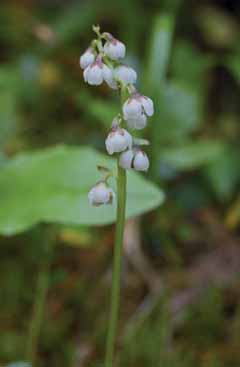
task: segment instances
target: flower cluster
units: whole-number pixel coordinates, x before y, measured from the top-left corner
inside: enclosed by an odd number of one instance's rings
[[[127,65],[123,64],[121,60],[125,57],[126,51],[125,45],[107,32],[101,33],[99,26],[94,26],[93,29],[97,36],[80,58],[80,65],[83,70],[84,81],[91,85],[100,85],[105,82],[109,87],[120,91],[122,96],[122,109],[118,116],[113,119],[112,126],[105,142],[107,152],[111,155],[117,154],[120,167],[127,170],[132,169],[139,171],[147,171],[149,167],[149,160],[145,152],[141,149],[141,145],[146,145],[146,140],[136,139],[128,132],[126,128],[140,130],[146,126],[148,117],[152,116],[154,112],[154,107],[151,99],[143,95],[139,94],[134,86],[137,80],[137,75],[136,71]],[[111,204],[115,200],[115,195],[113,191],[108,185],[107,181],[111,174],[109,170],[105,168],[106,177],[91,189],[88,197],[91,205]]]

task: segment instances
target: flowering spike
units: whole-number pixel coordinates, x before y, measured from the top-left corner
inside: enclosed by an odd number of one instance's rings
[[[114,256],[114,276],[111,307],[111,315],[107,343],[105,365],[109,367],[113,367],[113,361],[117,321],[118,317],[118,309],[115,298],[119,299],[120,283],[120,271],[121,249],[123,244],[126,203],[127,183],[125,170],[132,169],[139,171],[147,171],[149,167],[149,160],[145,152],[138,148],[142,145],[148,145],[146,140],[133,138],[130,134],[124,127],[128,127],[134,129],[143,129],[147,123],[147,118],[153,115],[154,111],[153,103],[151,99],[138,93],[134,85],[137,80],[137,74],[135,70],[128,66],[120,63],[119,60],[125,56],[126,48],[124,44],[109,33],[101,33],[98,24],[92,27],[97,36],[91,43],[91,48],[86,51],[80,58],[80,65],[83,70],[84,81],[91,85],[100,85],[105,81],[108,86],[113,89],[119,89],[122,100],[121,112],[112,122],[112,126],[105,141],[107,152],[111,155],[117,152],[118,165],[117,186],[118,194],[117,203],[116,238]],[[98,169],[105,176],[103,180],[97,183],[89,192],[88,197],[90,204],[96,206],[104,204],[112,204],[115,200],[115,192],[108,186],[107,179],[114,174],[105,167],[99,166]]]

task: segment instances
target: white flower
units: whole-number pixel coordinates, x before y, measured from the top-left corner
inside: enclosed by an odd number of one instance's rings
[[[83,74],[85,82],[86,82],[91,85],[98,85],[102,84],[103,81],[106,81],[108,85],[115,89],[115,84],[116,84],[113,77],[113,71],[106,65],[102,62],[102,60],[101,55],[99,55],[94,63],[91,64],[84,70]]]
[[[111,155],[115,153],[119,153],[129,148],[131,148],[132,144],[132,136],[126,131],[128,130],[123,129],[116,127],[118,128],[113,128],[109,134],[105,142],[106,148],[108,153]]]
[[[138,171],[147,171],[149,167],[149,160],[145,152],[139,150],[135,155],[133,163],[133,168]]]
[[[118,88],[117,83],[114,78],[114,75],[113,70],[104,64],[103,69],[103,77],[106,82],[110,88],[115,89],[117,89]]]
[[[130,149],[122,153],[121,154],[119,159],[119,163],[122,168],[127,169],[131,169],[132,167],[132,162],[134,157],[134,153],[132,149]]]
[[[125,84],[135,84],[137,79],[137,74],[133,68],[123,65],[119,65],[121,66],[116,67],[114,71],[114,75],[115,79],[120,81]]]
[[[147,124],[147,117],[144,113],[140,113],[142,114],[138,116],[140,117],[134,118],[128,118],[127,120],[127,124],[130,129],[134,129],[139,130],[144,129]]]
[[[115,194],[113,190],[104,182],[99,182],[89,191],[88,196],[89,201],[91,205],[95,206],[99,206],[103,204],[110,204],[114,202],[115,200]]]
[[[136,93],[131,96],[131,97],[127,99],[123,106],[123,114],[124,118],[127,122],[127,123],[130,128],[141,129],[145,127],[147,122],[147,116],[152,116],[154,112],[154,108],[153,103],[151,99],[145,96]]]
[[[125,169],[129,169],[133,168],[138,171],[147,171],[149,167],[149,160],[146,154],[146,153],[141,150],[137,149],[130,149],[126,151],[122,153],[121,152],[119,163],[121,167]]]
[[[126,49],[125,45],[121,42],[113,37],[111,34],[107,33],[106,34],[108,39],[104,46],[104,51],[107,56],[111,59],[113,60],[117,60],[125,57]]]
[[[83,70],[84,69],[93,63],[95,59],[95,55],[93,50],[91,47],[87,49],[80,58],[80,66]]]

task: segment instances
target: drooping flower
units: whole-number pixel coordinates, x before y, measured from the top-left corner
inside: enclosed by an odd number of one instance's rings
[[[101,55],[98,55],[98,56],[95,62],[94,62],[88,66],[86,68],[83,73],[84,78],[85,82],[86,82],[91,85],[98,85],[102,84],[103,80],[107,82],[107,84],[111,84],[112,81],[113,83],[113,74],[112,70],[108,66],[103,63]]]
[[[98,183],[89,191],[88,195],[88,199],[91,205],[95,206],[99,206],[105,204],[112,204],[115,200],[115,194],[113,190],[103,181],[102,181]]]
[[[81,55],[80,60],[80,65],[82,69],[84,69],[88,67],[90,65],[95,61],[95,57],[94,50],[90,47]]]
[[[142,129],[146,127],[147,123],[147,117],[143,112],[136,118],[128,118],[127,121],[127,126],[131,129],[141,130]]]
[[[119,163],[122,168],[126,169],[130,169],[132,168],[138,171],[147,171],[149,167],[149,160],[146,153],[139,149],[130,149],[126,151],[122,153],[121,152]]]
[[[114,76],[116,80],[118,80],[124,84],[128,85],[129,84],[135,84],[137,79],[137,75],[136,71],[132,68],[124,65],[118,65],[114,70]]]
[[[129,127],[131,128],[140,129],[144,128],[146,126],[147,118],[148,117],[152,116],[154,112],[154,108],[153,101],[148,97],[141,95],[137,93],[134,93],[131,97],[126,100],[123,106],[123,114],[124,118],[127,122]]]
[[[107,56],[111,59],[114,60],[118,60],[125,57],[126,49],[125,45],[121,42],[113,37],[111,34],[107,33],[105,33],[106,38],[107,36],[107,41],[104,46],[104,51]]]
[[[107,151],[110,155],[117,153],[123,152],[125,150],[132,147],[132,137],[128,132],[127,130],[117,127],[116,128],[112,128],[112,129],[108,135],[106,140],[105,143]]]

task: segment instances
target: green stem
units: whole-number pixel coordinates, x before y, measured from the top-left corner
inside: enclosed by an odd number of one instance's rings
[[[120,287],[121,265],[121,258],[123,241],[125,218],[126,196],[126,171],[121,168],[118,160],[118,168],[117,191],[117,214],[116,233],[114,253],[113,268],[112,290],[111,295],[111,307],[107,340],[106,348],[105,367],[113,367],[113,360],[115,344],[119,312],[120,294]]]
[[[35,367],[37,363],[37,359],[39,339],[44,313],[49,283],[50,271],[50,267],[52,258],[53,246],[52,239],[50,239],[49,233],[43,235],[47,237],[43,239],[44,250],[42,262],[38,273],[35,297],[33,308],[32,316],[29,327],[26,352],[27,361],[31,362],[31,367]]]

